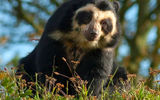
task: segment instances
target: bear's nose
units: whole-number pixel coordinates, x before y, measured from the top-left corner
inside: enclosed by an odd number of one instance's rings
[[[90,25],[88,29],[89,34],[93,36],[97,36],[98,34],[98,28],[96,24],[94,23],[90,24]]]
[[[93,36],[99,35],[98,34],[98,32],[96,30],[92,29],[92,31],[91,29],[89,33]]]

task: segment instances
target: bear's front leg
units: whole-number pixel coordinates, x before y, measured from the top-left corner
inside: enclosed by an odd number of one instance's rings
[[[108,84],[107,83],[108,76],[112,73],[111,72],[113,64],[113,51],[106,49],[102,50],[104,49],[96,49],[94,50],[93,50],[89,52],[85,55],[84,56],[80,62],[81,63],[77,66],[76,71],[80,77],[84,80],[87,80],[88,82],[87,87],[89,91],[89,95],[91,95],[98,96],[100,93],[102,89],[104,84]]]

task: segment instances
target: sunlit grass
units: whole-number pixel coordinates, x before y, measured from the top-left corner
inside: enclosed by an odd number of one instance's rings
[[[102,90],[102,93],[100,97],[89,96],[87,95],[88,91],[86,88],[86,84],[84,82],[83,85],[79,83],[78,88],[79,88],[78,93],[80,93],[76,96],[74,95],[70,95],[63,93],[62,88],[67,88],[62,84],[58,83],[53,86],[55,79],[51,77],[47,77],[47,81],[49,84],[50,85],[46,86],[39,85],[37,81],[28,83],[29,84],[32,86],[33,86],[37,87],[33,89],[32,87],[27,88],[27,84],[26,81],[21,79],[21,75],[17,76],[15,76],[15,70],[14,68],[10,71],[9,72],[6,68],[5,71],[0,71],[0,96],[2,100],[34,100],[32,99],[37,100],[98,100],[96,99],[105,100],[160,100],[160,85],[157,83],[160,81],[155,81],[153,88],[149,88],[146,84],[146,80],[141,80],[137,82],[135,82],[136,77],[137,76],[132,74],[128,75],[128,80],[127,82],[123,82],[122,80],[122,84],[124,84],[123,88],[121,90],[119,87],[115,87],[115,91],[110,92],[110,88],[105,89],[107,90]],[[154,71],[150,73],[153,74],[158,74],[159,71]],[[34,89],[35,93],[33,94],[32,92]]]

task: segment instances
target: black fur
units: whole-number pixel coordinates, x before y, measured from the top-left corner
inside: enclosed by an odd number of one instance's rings
[[[102,2],[98,3],[97,7],[101,10],[103,11],[107,10],[111,10],[109,6],[111,6],[107,3],[109,2],[104,1],[100,1]]]
[[[102,88],[101,89],[103,80],[105,85],[105,83],[106,83],[108,75],[110,75],[112,69],[113,59],[111,59],[113,56],[113,52],[103,50],[99,49],[94,49],[96,50],[93,50],[88,53],[84,56],[84,59],[82,59],[80,64],[79,65],[76,70],[82,78],[82,79],[87,80],[88,80],[89,83],[93,83],[91,84],[90,85],[89,93],[92,93],[93,91],[93,95],[98,95],[100,92]]]
[[[86,24],[87,24],[92,20],[93,12],[91,11],[82,11],[78,13],[76,17],[76,21],[77,20],[79,25]]]
[[[53,74],[54,70],[59,73],[72,78],[72,74],[65,61],[61,59],[64,57],[69,62],[73,59],[74,60],[78,57],[79,59],[79,56],[83,55],[81,59],[80,58],[80,63],[75,70],[80,76],[83,80],[87,80],[88,82],[88,88],[90,85],[89,94],[90,94],[98,96],[103,86],[102,85],[102,81],[104,81],[104,84],[107,84],[108,75],[109,75],[114,72],[117,67],[113,68],[114,56],[114,51],[107,50],[107,49],[110,45],[112,47],[116,45],[118,40],[119,40],[120,34],[119,25],[117,24],[118,33],[113,36],[112,38],[113,40],[106,48],[102,49],[101,48],[93,49],[86,51],[80,50],[84,48],[82,48],[76,47],[76,43],[70,50],[68,55],[66,51],[67,48],[62,41],[58,40],[51,39],[49,36],[50,34],[54,34],[55,31],[59,31],[63,33],[64,34],[68,34],[73,30],[72,27],[72,19],[76,10],[86,5],[87,4],[91,3],[96,5],[96,1],[99,1],[97,0],[69,0],[69,1],[65,3],[57,9],[57,11],[51,16],[46,25],[42,36],[38,44],[32,52],[27,56],[20,60],[20,65],[23,65],[24,69],[24,70],[28,73],[23,75],[23,78],[27,80],[28,81],[35,81],[34,77],[35,73],[42,73],[39,76],[38,80],[45,84],[45,75],[52,76],[58,80],[55,82],[64,84],[65,87],[68,80],[69,82],[69,94],[75,94],[75,92],[73,88],[71,83],[68,78],[58,75]],[[124,68],[120,68],[114,79],[115,79],[115,82],[118,78],[122,78],[125,80],[127,79]],[[112,9],[106,9],[106,5],[104,5],[100,3],[98,6],[101,10],[111,10],[115,12],[113,4],[111,3],[107,0],[100,0],[106,2],[111,6],[112,4]],[[22,72],[20,66],[17,72],[17,73]],[[33,80],[29,79],[31,78],[27,76],[27,74],[32,77]],[[69,63],[71,65],[71,69],[74,69],[71,63]],[[90,14],[86,16],[89,16],[89,21],[91,16]],[[107,22],[108,25],[111,22]],[[66,92],[64,88],[63,90],[65,92]],[[81,23],[81,20],[78,22]],[[81,18],[77,18],[78,20]],[[110,30],[109,28],[108,31]]]

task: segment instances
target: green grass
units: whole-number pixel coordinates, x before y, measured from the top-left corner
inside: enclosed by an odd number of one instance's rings
[[[41,100],[98,100],[96,99],[105,100],[160,100],[160,86],[159,84],[155,82],[153,88],[149,88],[146,84],[146,80],[142,80],[135,83],[136,77],[136,75],[127,75],[129,76],[129,80],[126,82],[121,82],[123,83],[125,88],[121,89],[117,87],[115,87],[115,91],[113,92],[109,92],[109,86],[106,90],[102,90],[102,93],[100,97],[99,98],[92,96],[87,96],[88,91],[87,90],[85,86],[87,85],[78,85],[79,93],[78,97],[73,95],[68,95],[64,93],[61,90],[61,88],[67,88],[60,84],[56,84],[52,89],[49,85],[47,89],[45,86],[41,86],[37,83],[39,82],[31,83],[29,83],[36,87],[36,92],[34,96],[32,93],[32,89],[27,89],[26,86],[26,81],[21,79],[21,76],[15,76],[15,70],[13,69],[10,71],[6,70],[0,72],[0,95],[1,99],[0,100]],[[65,96],[60,95],[58,94],[61,93]],[[52,81],[47,81],[50,82],[53,84]],[[127,84],[127,88],[126,86]]]

